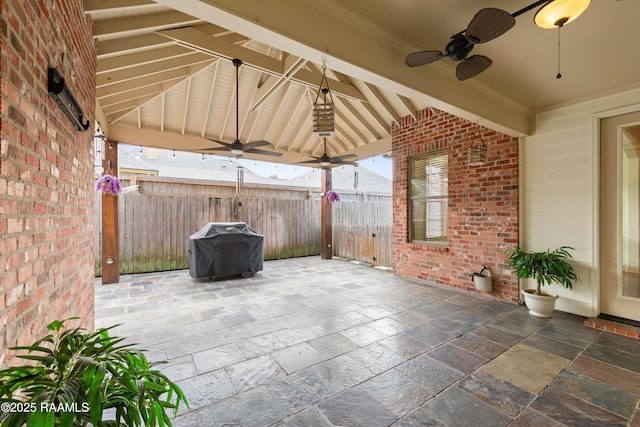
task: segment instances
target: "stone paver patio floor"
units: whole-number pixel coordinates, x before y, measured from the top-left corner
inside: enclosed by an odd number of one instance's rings
[[[251,277],[215,281],[190,278],[187,271],[122,276],[119,284],[103,285],[96,280],[96,327],[120,324],[112,334],[126,337],[148,351],[149,359],[169,362],[160,368],[183,388],[191,407],[181,409],[173,426],[361,426],[365,427],[386,426],[629,426],[640,427],[640,341],[582,326],[585,318],[556,312],[551,320],[531,317],[525,308],[471,293],[405,280],[387,271],[338,259],[322,260],[319,256],[264,262],[264,270]]]

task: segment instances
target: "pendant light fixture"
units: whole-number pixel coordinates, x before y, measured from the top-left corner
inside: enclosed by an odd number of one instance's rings
[[[592,0],[551,0],[542,6],[535,15],[534,21],[539,27],[547,29],[552,29],[557,27],[561,27],[571,22],[581,15],[589,6]]]
[[[326,65],[323,65],[323,74],[313,106],[313,134],[323,138],[335,136],[335,109],[332,97],[326,77]]]

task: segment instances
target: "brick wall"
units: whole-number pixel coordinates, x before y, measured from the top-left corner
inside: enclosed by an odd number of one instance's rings
[[[488,162],[481,166],[470,166],[467,162],[467,150],[478,136],[478,128],[476,124],[441,111],[427,109],[419,113],[417,120],[407,116],[399,126],[394,124],[392,134],[394,166],[393,259],[395,272],[402,276],[477,292],[471,279],[471,274],[480,270],[483,263],[490,268],[493,278],[493,295],[500,299],[515,302],[519,299],[517,282],[504,261],[504,251],[518,244],[518,143],[517,139],[480,126],[479,130],[488,149]],[[449,180],[449,210],[448,243],[446,247],[409,243],[408,224],[408,176],[410,156],[448,148]]]
[[[0,367],[10,362],[12,354],[7,347],[28,344],[46,333],[46,325],[54,319],[81,316],[84,327],[93,329],[93,184],[92,129],[87,132],[78,132],[47,92],[47,67],[52,66],[59,69],[88,118],[94,118],[96,55],[91,35],[91,21],[84,16],[82,0],[12,1],[0,1],[1,84],[0,99],[0,307]]]

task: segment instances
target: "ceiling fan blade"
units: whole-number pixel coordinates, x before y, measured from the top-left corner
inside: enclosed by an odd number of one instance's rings
[[[205,151],[230,151],[230,147],[225,145],[224,147],[219,147],[205,148],[201,150]]]
[[[230,146],[232,144],[219,140],[210,138],[206,138],[205,136],[205,140],[206,139],[213,142],[226,146]]]
[[[357,155],[353,154],[347,154],[345,155],[331,157],[331,162],[335,162],[340,161],[346,159],[357,157]]]
[[[466,38],[473,43],[478,44],[487,42],[496,38],[505,33],[515,25],[515,18],[510,14],[503,10],[495,8],[485,8],[478,11],[471,21],[465,33]]]
[[[357,165],[357,163],[352,161],[342,160],[337,160],[333,158],[331,160],[331,164],[349,165],[353,165],[353,166]]]
[[[456,68],[456,77],[461,81],[468,79],[475,76],[480,73],[487,69],[492,63],[491,59],[485,56],[481,55],[474,55],[461,62]]]
[[[309,160],[300,162],[296,162],[296,164],[319,164],[321,160],[318,158],[313,159],[315,160]]]
[[[243,146],[245,150],[246,151],[250,149],[268,145],[271,145],[268,141],[264,140],[260,140],[251,142],[247,143],[244,143]]]
[[[431,51],[424,51],[416,52],[409,54],[406,58],[405,62],[407,66],[414,67],[423,65],[431,63],[436,61],[440,59],[444,56],[442,52],[430,50]]]
[[[252,148],[248,149],[243,149],[244,153],[249,153],[262,155],[276,157],[281,157],[282,153],[275,152],[271,151],[263,150],[255,148]]]

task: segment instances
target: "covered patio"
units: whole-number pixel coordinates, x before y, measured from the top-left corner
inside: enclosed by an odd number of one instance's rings
[[[531,317],[525,307],[466,292],[402,278],[389,271],[339,259],[323,260],[318,256],[265,262],[264,270],[252,277],[215,281],[190,278],[187,271],[122,276],[119,284],[104,286],[96,279],[96,327],[120,324],[113,335],[126,337],[148,350],[151,360],[169,362],[161,368],[185,390],[191,408],[181,410],[174,426],[389,426],[520,426],[539,425],[552,426],[625,425],[640,426],[637,407],[640,395],[639,341],[583,326],[585,318],[556,312],[551,320]]]
[[[603,196],[640,188],[637,172],[626,187],[612,177],[621,175],[622,161],[600,162],[602,149],[630,153],[636,172],[640,150],[640,83],[637,72],[640,57],[618,40],[633,40],[640,3],[632,1],[597,2],[563,33],[563,79],[556,79],[558,31],[547,31],[522,18],[510,33],[477,49],[495,61],[493,68],[466,82],[456,78],[456,65],[448,60],[416,68],[406,66],[407,55],[422,49],[444,49],[452,33],[468,27],[480,8],[499,7],[510,13],[531,3],[483,0],[471,8],[468,1],[422,0],[420,8],[388,2],[332,1],[285,0],[277,5],[257,0],[58,0],[47,2],[0,1],[1,82],[0,141],[0,367],[16,363],[12,346],[28,344],[45,333],[51,320],[78,316],[86,329],[121,323],[115,332],[144,348],[186,392],[191,408],[182,408],[174,426],[315,426],[437,425],[441,426],[618,425],[640,427],[640,341],[584,326],[586,316],[606,315],[639,323],[640,299],[618,292],[623,267],[635,274],[640,258],[618,256],[631,233],[622,234],[622,203],[608,203]],[[96,172],[118,172],[118,143],[207,154],[214,152],[293,164],[310,162],[320,169],[389,152],[394,161],[393,273],[336,259],[310,257],[271,261],[254,277],[215,282],[190,279],[186,271],[119,276],[118,198],[109,196],[104,227],[112,232],[102,256],[117,284],[94,278],[94,200]],[[572,292],[560,287],[557,311],[551,319],[532,318],[518,302],[520,290],[532,283],[519,282],[504,262],[505,249],[518,245],[535,251],[568,244],[576,249],[575,265],[582,283]],[[442,227],[440,235],[416,234],[411,209],[414,180],[427,181],[410,173],[428,159],[441,164],[442,208],[432,215]],[[335,135],[324,141],[310,124],[313,104],[326,72],[335,96]],[[485,265],[492,271],[493,291],[483,294],[470,287],[470,274]],[[331,216],[322,203],[323,251],[331,258]],[[483,161],[468,161],[469,147],[486,146]],[[629,217],[633,236],[640,236],[637,210]],[[264,152],[233,150],[235,140]],[[331,169],[324,169],[323,191],[331,189]],[[96,145],[92,131],[97,122],[101,132]]]

